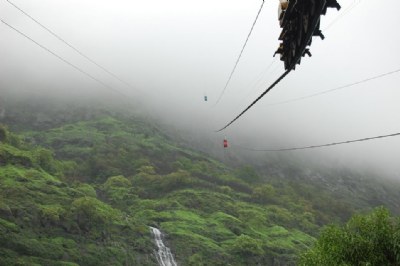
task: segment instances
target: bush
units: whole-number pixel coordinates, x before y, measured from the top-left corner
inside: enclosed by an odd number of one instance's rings
[[[76,221],[80,229],[85,232],[88,232],[93,229],[106,230],[113,220],[118,220],[119,212],[115,210],[108,205],[100,201],[95,198],[89,197],[83,197],[75,200],[72,204],[72,214]]]
[[[8,137],[9,133],[6,127],[5,126],[0,124],[0,142],[5,143],[7,142]]]
[[[302,255],[300,261],[300,265],[400,265],[400,220],[391,218],[387,209],[383,208],[378,208],[368,215],[355,215],[346,225],[341,227],[332,225],[327,227],[322,233],[319,240],[313,248]]]
[[[241,256],[250,257],[259,255],[263,254],[262,246],[260,241],[252,238],[249,236],[243,234],[236,238],[231,247],[231,251],[236,254]]]

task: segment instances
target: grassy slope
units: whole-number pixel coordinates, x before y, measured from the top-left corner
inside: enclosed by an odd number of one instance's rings
[[[69,166],[56,161],[52,161],[52,174],[42,169],[48,167],[48,161],[43,161],[44,150],[22,145],[20,141],[16,148],[8,143],[11,137],[16,141],[16,137],[10,135],[0,143],[0,265],[119,265],[134,264],[153,265],[156,261],[141,254],[151,254],[152,246],[147,228],[125,217],[124,213],[99,200],[96,195],[95,189],[89,184],[69,184],[60,178],[62,168]]]
[[[73,262],[83,265],[94,265],[125,264],[134,265],[155,264],[148,225],[158,226],[167,234],[167,239],[179,262],[185,265],[220,265],[291,264],[295,262],[298,254],[312,245],[321,225],[334,221],[344,221],[353,211],[353,207],[314,187],[257,175],[252,168],[231,169],[207,156],[178,146],[158,129],[139,119],[116,116],[99,116],[86,120],[63,123],[45,130],[23,130],[25,141],[33,145],[18,145],[8,137],[8,143],[3,141],[0,147],[0,227],[3,233],[0,245],[1,257],[8,262],[15,261],[16,256],[28,264],[35,262],[46,264],[45,260]],[[42,248],[31,251],[32,246]],[[57,160],[52,159],[53,151]]]
[[[107,116],[99,119],[69,124],[43,132],[30,131],[24,133],[25,139],[34,145],[19,148],[2,143],[0,148],[16,156],[25,152],[34,157],[37,150],[46,150],[35,145],[40,144],[55,152],[56,160],[49,158],[53,165],[46,165],[54,174],[47,172],[32,159],[32,165],[25,166],[12,159],[4,161],[1,170],[2,207],[15,210],[1,218],[21,230],[6,235],[2,247],[4,258],[18,256],[32,262],[47,259],[71,261],[80,264],[92,264],[83,260],[100,253],[107,257],[96,259],[96,264],[105,265],[118,254],[120,264],[128,260],[132,265],[137,257],[148,263],[154,263],[151,258],[150,235],[145,227],[149,225],[157,226],[167,233],[167,238],[179,261],[185,264],[199,265],[204,264],[238,265],[250,262],[266,263],[276,261],[291,263],[295,260],[296,254],[312,244],[314,240],[304,229],[314,230],[318,227],[302,218],[300,209],[289,210],[278,204],[258,203],[253,193],[254,185],[236,176],[231,169],[200,154],[176,146],[157,130],[139,121],[123,121]],[[4,244],[16,234],[24,241],[41,241],[48,246],[42,252],[21,250],[10,244]],[[70,239],[74,244],[67,248],[63,244],[51,239]],[[110,245],[117,242],[119,247],[113,256],[110,252]],[[128,225],[134,240],[128,238],[123,233]],[[30,213],[23,219],[15,214],[23,211]],[[59,255],[48,255],[53,248],[60,249]],[[125,249],[134,249],[132,255],[127,259]],[[95,219],[99,224],[91,222],[82,215]],[[297,224],[298,218],[305,221],[303,226]],[[85,209],[96,209],[92,214]],[[36,179],[30,179],[28,175],[35,175]]]

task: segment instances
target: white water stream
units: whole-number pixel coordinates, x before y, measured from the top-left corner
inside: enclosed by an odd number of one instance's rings
[[[159,229],[152,227],[150,227],[152,233],[154,237],[155,242],[158,248],[156,252],[157,258],[157,260],[160,266],[177,266],[177,264],[169,248],[165,246],[162,240],[162,234]]]

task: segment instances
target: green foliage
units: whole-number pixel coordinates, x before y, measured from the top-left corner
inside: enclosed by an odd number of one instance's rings
[[[249,166],[245,166],[236,170],[236,175],[240,178],[248,182],[253,183],[261,180],[261,178],[257,173],[253,167]]]
[[[108,226],[115,220],[118,220],[118,218],[121,214],[116,210],[107,205],[95,198],[89,197],[83,197],[77,199],[72,202],[71,214],[76,221],[80,229],[85,232],[89,232],[94,228],[105,230],[108,230]]]
[[[74,186],[74,188],[82,194],[82,195],[94,198],[96,198],[97,194],[95,189],[92,185],[85,183],[75,183]]]
[[[145,226],[152,224],[161,227],[168,235],[172,249],[176,252],[181,263],[192,265],[224,265],[228,262],[233,265],[243,264],[247,260],[255,263],[264,262],[273,256],[279,261],[288,262],[295,260],[291,256],[304,249],[313,238],[299,234],[297,230],[285,229],[285,235],[275,233],[274,223],[284,223],[284,226],[296,227],[293,216],[284,220],[280,214],[271,219],[264,205],[276,199],[273,185],[253,186],[258,177],[250,167],[246,167],[235,173],[228,171],[215,162],[191,152],[179,149],[168,143],[157,134],[141,133],[147,129],[137,127],[131,128],[115,119],[105,117],[95,121],[81,122],[39,133],[31,132],[27,135],[48,148],[28,147],[24,150],[8,145],[3,145],[11,156],[23,155],[31,159],[32,165],[21,165],[8,160],[7,167],[0,168],[4,188],[8,188],[7,196],[10,200],[1,205],[7,214],[9,204],[21,211],[21,218],[10,220],[25,226],[32,224],[58,239],[66,231],[76,245],[63,243],[60,248],[69,254],[70,261],[86,264],[103,264],[111,257],[116,256],[134,261],[139,260],[124,256],[126,238],[131,234],[130,247],[139,252],[151,253],[150,235]],[[43,245],[37,244],[38,250],[30,250],[23,239],[36,239],[34,234],[28,237],[17,238],[6,247],[11,250],[18,250],[18,254],[28,256],[26,261],[36,261],[31,257],[53,259],[47,256]],[[90,239],[103,243],[120,243],[120,248],[114,251],[107,246],[95,248],[91,244]],[[278,207],[280,212],[290,216],[291,211]],[[268,250],[276,250],[280,254],[271,255]],[[64,183],[49,172],[63,177]],[[80,238],[89,239],[85,245]],[[149,260],[144,260],[143,264],[151,264]],[[77,243],[84,248],[78,251]],[[87,255],[81,258],[82,251]],[[260,205],[254,206],[254,200]],[[92,255],[98,257],[92,261]],[[52,148],[57,160],[53,156]],[[297,239],[298,243],[291,242]]]
[[[400,220],[391,218],[387,209],[383,208],[378,208],[368,215],[356,215],[344,226],[328,226],[322,233],[314,248],[302,255],[300,265],[398,265],[400,262],[399,258],[400,249],[398,239],[400,232]]]
[[[104,186],[106,190],[111,189],[115,187],[131,187],[132,185],[130,181],[124,177],[122,176],[114,176],[109,178],[108,178]]]
[[[255,256],[263,254],[263,252],[260,241],[252,238],[250,236],[244,235],[243,234],[241,235],[235,239],[230,248],[234,254],[236,254],[242,257],[244,256],[247,257]]]
[[[274,188],[273,186],[269,184],[264,184],[266,185],[262,185],[255,188],[252,196],[256,202],[263,203],[274,203],[274,201],[276,197],[275,193],[276,193]]]
[[[107,180],[103,185],[103,191],[107,198],[110,203],[121,208],[125,208],[135,203],[137,196],[132,186],[131,181],[126,178],[122,176],[114,176],[107,179]]]
[[[53,154],[50,150],[41,148],[35,151],[35,161],[41,168],[50,173],[55,173],[56,171],[55,160],[54,162]]]
[[[8,141],[8,137],[9,133],[7,129],[4,125],[0,124],[0,142],[5,143]]]
[[[0,225],[3,230],[9,230],[14,232],[18,232],[19,230],[18,226],[15,224],[6,220],[0,218]]]
[[[340,222],[350,215],[353,211],[348,202],[339,200],[315,186],[263,175],[249,166],[239,167],[235,171],[211,158],[180,146],[154,126],[137,118],[97,113],[94,118],[77,119],[76,117],[86,117],[84,111],[75,111],[69,119],[53,121],[42,130],[25,131],[22,138],[6,130],[7,142],[0,142],[0,265],[75,265],[156,265],[148,224],[159,228],[166,234],[164,239],[173,251],[180,265],[292,265],[296,262],[298,255],[313,245],[321,225],[333,220]],[[400,247],[400,233],[395,231],[390,244],[395,247]],[[356,242],[358,250],[364,250],[364,241]],[[333,234],[341,235],[337,227],[332,227]],[[397,248],[393,256],[400,256]],[[379,238],[381,242],[386,235],[382,234]],[[289,172],[295,176],[295,168]]]
[[[4,164],[0,166],[0,265],[122,265],[131,264],[135,261],[143,265],[155,265],[154,261],[142,255],[151,253],[152,247],[149,234],[143,234],[142,225],[138,224],[135,219],[123,217],[127,215],[96,198],[97,194],[93,186],[85,183],[73,183],[69,186],[57,177],[48,173],[51,169],[53,164],[58,166],[58,162],[54,160],[48,150],[28,146],[22,149],[6,144],[0,144]],[[27,158],[28,163],[21,163],[23,157]]]
[[[44,206],[40,206],[40,217],[43,224],[53,224],[55,225],[59,223],[61,218],[65,215],[66,211],[61,205],[42,205]]]
[[[33,156],[33,152],[20,150],[12,146],[5,144],[0,144],[0,165],[12,164],[13,165],[19,165],[25,167],[34,167],[35,165],[35,161]]]

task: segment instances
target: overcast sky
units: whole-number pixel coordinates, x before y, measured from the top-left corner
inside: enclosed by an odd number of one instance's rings
[[[234,144],[260,149],[315,145],[400,132],[400,73],[309,99],[278,105],[272,104],[334,88],[392,71],[400,68],[400,21],[398,0],[339,0],[343,10],[329,9],[327,15],[322,17],[321,27],[327,39],[314,38],[311,48],[312,58],[303,58],[301,65],[239,120],[222,133],[216,134],[211,132],[223,126],[238,114],[284,71],[282,62],[272,56],[279,44],[278,38],[280,30],[277,18],[278,0],[267,1],[230,84],[218,105],[213,107],[225,84],[261,4],[260,0],[202,0],[152,0],[11,0],[18,6],[97,62],[137,88],[126,87],[80,56],[29,19],[4,0],[0,0],[0,18],[105,83],[122,92],[144,102],[154,110],[180,125],[219,140],[225,136]],[[40,48],[1,23],[0,28],[0,91],[6,88],[23,92],[27,90],[43,93],[50,89],[55,92],[70,92],[78,96],[84,93],[113,93]],[[313,150],[296,152],[302,156],[324,155],[343,163],[353,160],[360,164],[389,167],[400,173],[400,137]],[[204,94],[208,96],[208,102],[203,101]]]

